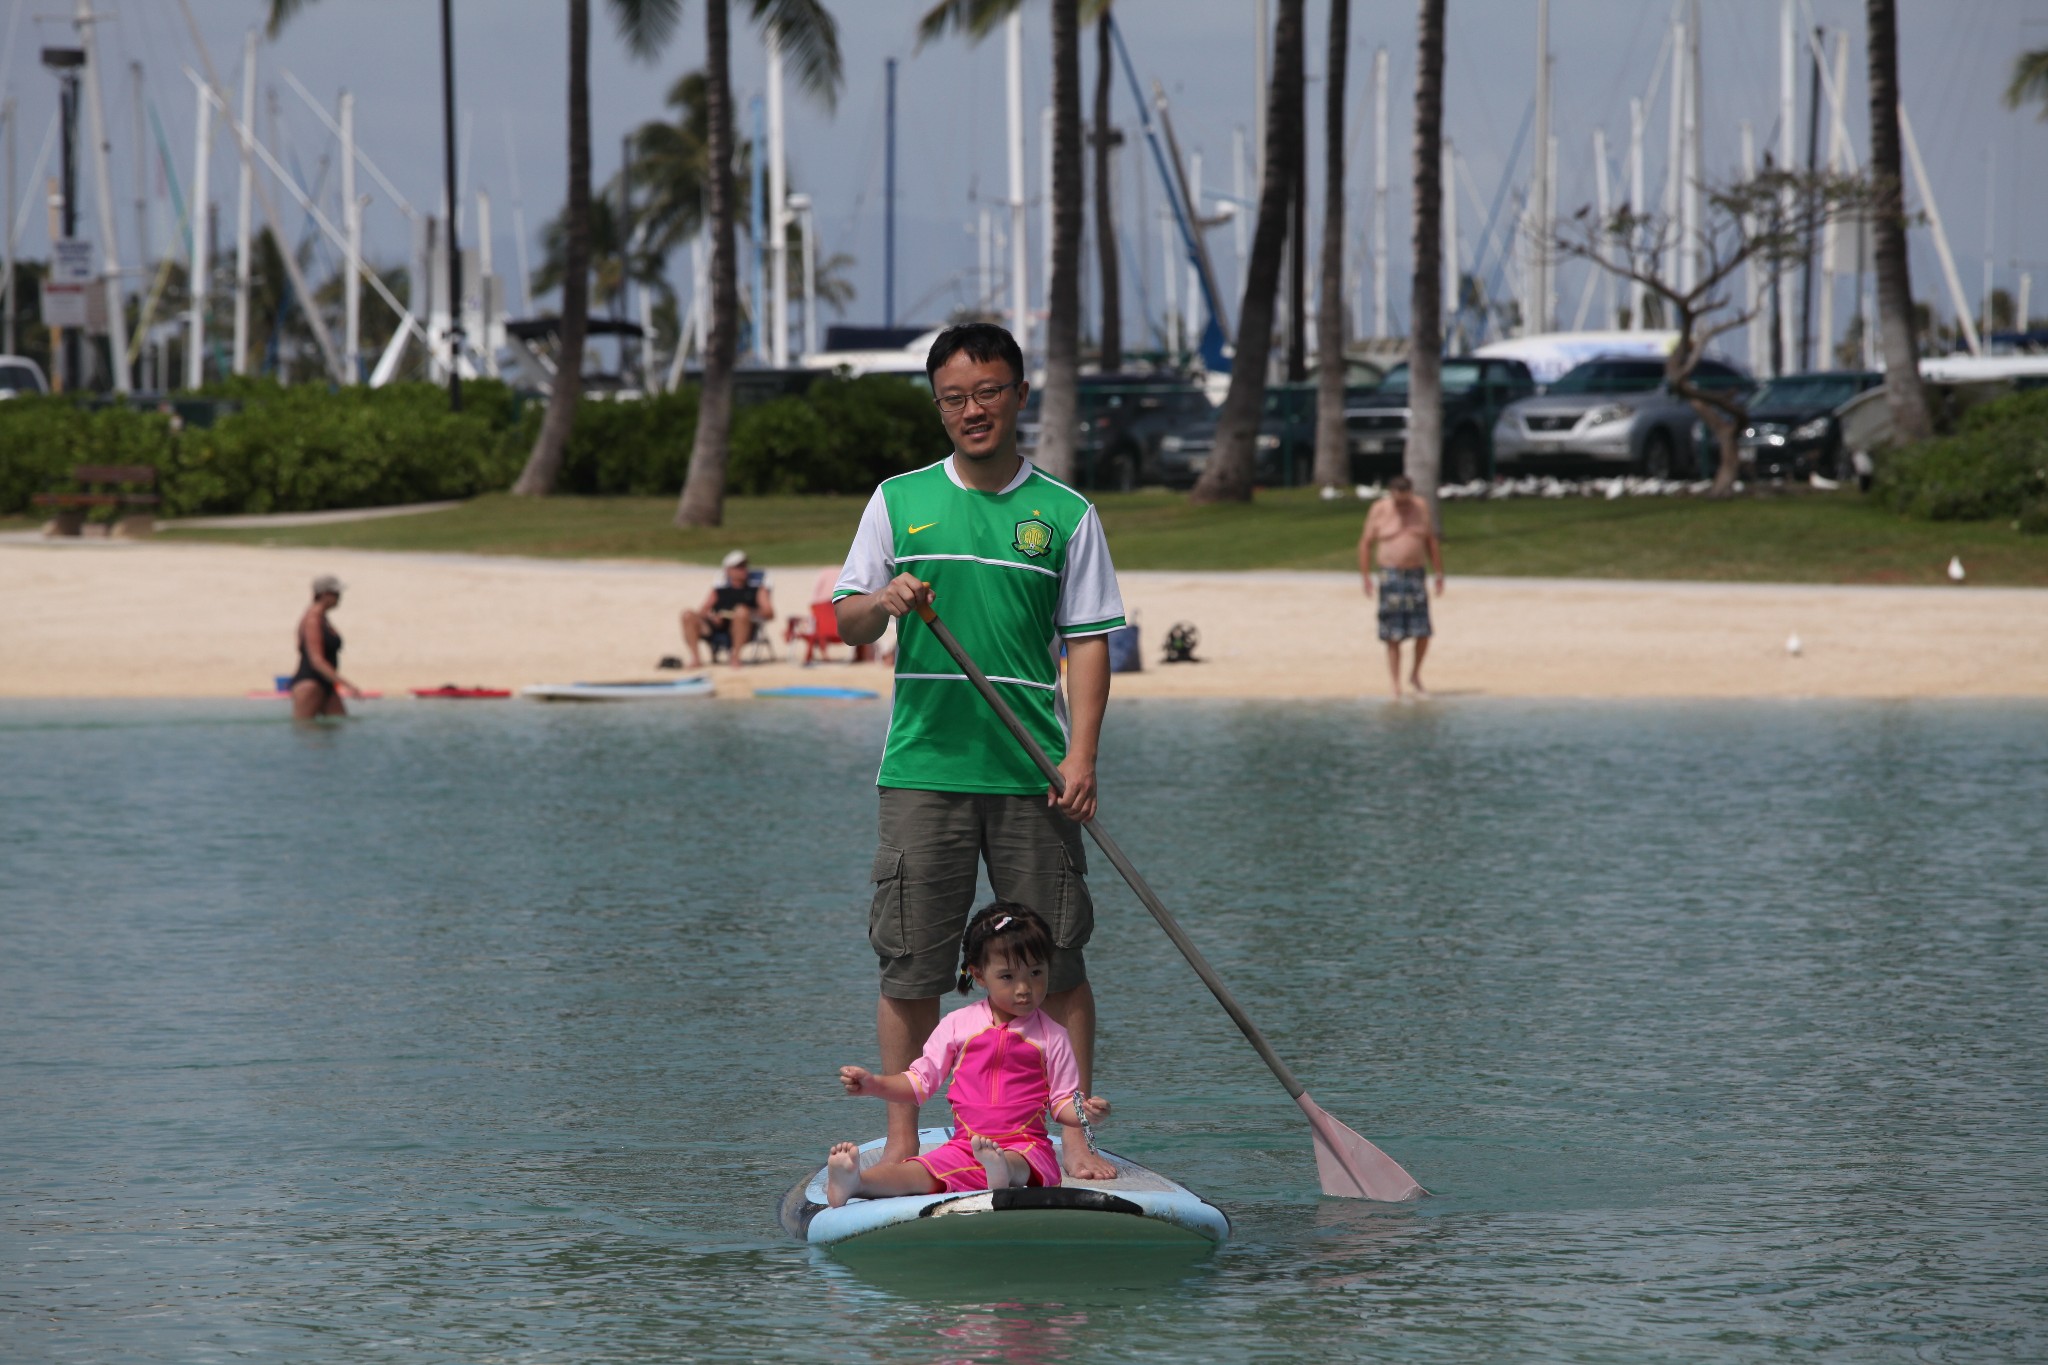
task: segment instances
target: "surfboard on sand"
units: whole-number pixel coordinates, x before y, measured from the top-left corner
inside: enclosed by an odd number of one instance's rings
[[[510,698],[511,690],[481,686],[462,686],[454,684],[445,684],[439,687],[410,689],[412,696],[423,699],[462,700],[492,700]]]
[[[1020,1188],[852,1200],[837,1209],[827,1206],[824,1166],[797,1183],[783,1197],[779,1210],[781,1225],[791,1236],[816,1246],[913,1248],[993,1243],[1068,1244],[1201,1248],[1219,1245],[1229,1236],[1229,1221],[1222,1211],[1171,1179],[1109,1151],[1099,1153],[1118,1168],[1114,1180],[1071,1181],[1052,1188]],[[921,1149],[930,1150],[951,1139],[950,1127],[920,1130]],[[863,1166],[879,1161],[884,1138],[861,1144]]]
[[[672,680],[600,682],[582,682],[530,685],[521,690],[522,696],[543,701],[574,701],[601,702],[663,700],[709,697],[715,694],[714,683],[707,677],[694,676]]]
[[[879,697],[877,692],[865,689],[839,686],[797,685],[754,689],[753,696],[757,698],[778,699],[870,700]]]

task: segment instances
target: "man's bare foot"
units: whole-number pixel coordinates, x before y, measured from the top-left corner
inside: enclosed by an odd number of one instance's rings
[[[857,1145],[851,1142],[840,1142],[830,1149],[827,1166],[827,1186],[828,1206],[836,1208],[842,1206],[860,1192],[859,1151]]]
[[[973,1153],[986,1172],[989,1190],[1007,1189],[1013,1182],[1013,1174],[1006,1155],[1002,1148],[988,1138],[976,1134],[971,1143]]]

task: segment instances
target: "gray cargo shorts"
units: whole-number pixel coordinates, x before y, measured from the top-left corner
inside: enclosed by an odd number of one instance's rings
[[[978,863],[986,860],[994,896],[1033,908],[1051,928],[1055,954],[1048,966],[1048,991],[1057,994],[1087,981],[1083,949],[1093,931],[1093,906],[1084,878],[1086,863],[1079,826],[1048,807],[1045,795],[1018,796],[926,791],[885,787],[880,789],[879,844],[873,867],[874,895],[869,921],[870,941],[879,959],[882,994],[895,999],[940,997],[955,988],[960,962],[960,944],[976,891]]]

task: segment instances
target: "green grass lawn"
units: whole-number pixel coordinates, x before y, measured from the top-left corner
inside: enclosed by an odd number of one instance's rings
[[[1961,554],[1974,584],[2048,586],[2048,538],[2021,536],[2006,523],[1930,523],[1903,519],[1852,493],[1814,495],[1799,491],[1712,502],[1689,498],[1564,499],[1445,504],[1446,567],[1454,574],[1693,580],[1941,584],[1950,555]],[[446,512],[317,527],[161,532],[163,539],[421,552],[461,552],[575,558],[629,558],[711,563],[737,545],[763,563],[830,563],[842,558],[865,500],[853,497],[730,498],[724,528],[687,532],[671,527],[672,499],[523,499],[491,494]],[[1118,566],[1127,569],[1237,570],[1263,569],[1340,570],[1352,568],[1364,506],[1351,499],[1324,502],[1305,489],[1262,493],[1251,506],[1192,507],[1184,497],[1160,491],[1097,498]]]

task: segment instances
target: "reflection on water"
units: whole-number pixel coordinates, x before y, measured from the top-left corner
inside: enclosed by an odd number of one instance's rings
[[[838,1094],[833,1067],[872,1059],[872,958],[863,945],[881,707],[465,708],[386,701],[347,723],[296,731],[268,704],[0,704],[0,1113],[0,1359],[72,1360],[964,1360],[1518,1359],[2039,1358],[2048,1353],[2040,1267],[2048,1262],[2048,1057],[2039,1046],[2048,876],[2048,712],[2037,706],[1455,704],[1419,706],[1119,703],[1105,741],[1104,818],[1324,1106],[1397,1156],[1436,1196],[1394,1209],[1318,1199],[1309,1138],[1291,1105],[1130,896],[1097,871],[1102,1091],[1118,1104],[1111,1145],[1187,1183],[1230,1212],[1234,1239],[1213,1257],[1041,1252],[985,1263],[820,1254],[781,1237],[774,1201],[836,1138],[872,1136],[880,1115]]]

